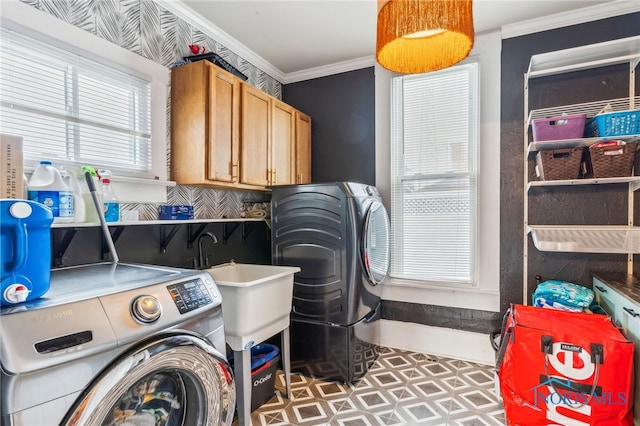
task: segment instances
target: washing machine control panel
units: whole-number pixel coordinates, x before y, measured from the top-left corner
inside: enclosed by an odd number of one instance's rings
[[[212,303],[214,303],[209,290],[201,278],[192,280],[178,283],[167,286],[169,292],[181,315],[182,314]]]

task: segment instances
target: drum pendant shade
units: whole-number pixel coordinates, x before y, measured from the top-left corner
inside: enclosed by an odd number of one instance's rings
[[[472,5],[472,0],[380,0],[378,4],[376,58],[380,65],[391,71],[408,74],[421,73],[439,70],[455,64],[467,57],[473,46],[474,36]]]

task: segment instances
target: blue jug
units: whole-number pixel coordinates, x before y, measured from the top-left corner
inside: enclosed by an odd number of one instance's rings
[[[48,291],[50,284],[51,247],[50,227],[53,220],[53,214],[50,208],[34,201],[11,199],[1,199],[0,207],[0,305],[5,306],[25,302],[42,296]]]

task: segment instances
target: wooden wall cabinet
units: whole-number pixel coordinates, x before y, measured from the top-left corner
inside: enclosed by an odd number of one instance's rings
[[[272,99],[272,128],[271,155],[269,166],[271,177],[270,185],[279,185],[297,183],[295,177],[296,159],[295,155],[296,145],[296,131],[295,124],[296,110],[289,105],[276,99]]]
[[[265,190],[266,186],[311,182],[311,118],[205,60],[192,63],[172,69],[171,103],[171,179],[182,185],[207,186],[234,189],[248,189]]]
[[[295,183],[300,184],[311,183],[311,173],[312,169],[311,162],[311,118],[307,115],[299,111],[296,111],[295,122],[296,135],[295,150]]]
[[[253,86],[246,84],[242,84],[242,127],[240,182],[245,184],[262,186],[290,184],[295,182],[294,172],[295,162],[295,110],[290,106],[266,94]]]
[[[213,185],[234,188],[238,186],[240,97],[240,80],[222,69],[204,61],[199,61],[188,65],[177,67],[172,70],[171,92],[171,138],[172,142],[170,172],[171,179],[182,185]]]
[[[265,186],[269,184],[270,180],[268,164],[270,153],[271,111],[271,97],[253,86],[243,83],[241,91],[242,95],[241,100],[242,119],[241,123],[242,145],[240,172],[240,183],[258,186]]]

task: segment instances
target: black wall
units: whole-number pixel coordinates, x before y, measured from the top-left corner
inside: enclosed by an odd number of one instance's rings
[[[312,181],[316,183],[336,181],[351,181],[375,185],[375,84],[374,67],[358,70],[286,85],[283,86],[283,101],[311,116],[312,120]]]
[[[524,113],[523,76],[527,69],[531,55],[638,35],[639,31],[640,13],[636,13],[519,37],[503,40],[501,68],[501,228],[500,247],[501,263],[500,279],[501,311],[506,310],[510,303],[521,303],[523,298],[523,179],[523,117]],[[537,188],[529,193],[529,224],[626,224],[626,185],[576,188]],[[628,66],[617,66],[608,68],[535,79],[530,86],[529,109],[572,104],[628,96]],[[527,300],[531,301],[531,294],[535,287],[535,276],[540,275],[544,279],[562,279],[591,287],[590,270],[626,270],[626,255],[543,252],[536,250],[529,238],[528,289]]]
[[[131,225],[124,227],[111,227],[111,234],[118,237],[115,244],[120,261],[178,267],[193,268],[193,259],[197,254],[197,244],[187,247],[190,236],[198,235],[200,224],[187,224],[176,221],[176,224],[150,225]],[[239,223],[208,223],[202,231],[213,233],[219,242],[214,245],[208,237],[203,240],[203,254],[209,257],[210,266],[228,262],[232,259],[239,263],[271,264],[270,245],[270,230],[264,222],[251,222],[244,225],[245,238],[243,242],[243,226]],[[100,227],[82,227],[77,229],[69,228],[52,228],[53,267],[68,266],[99,262],[110,258],[103,259],[103,252],[108,253],[108,248],[102,246],[102,231]],[[167,237],[175,229],[175,233],[171,239]],[[166,252],[160,252],[164,242]],[[228,238],[225,245],[224,238],[226,234]],[[69,245],[65,244],[65,239],[69,239]],[[59,254],[59,262],[55,261]]]

